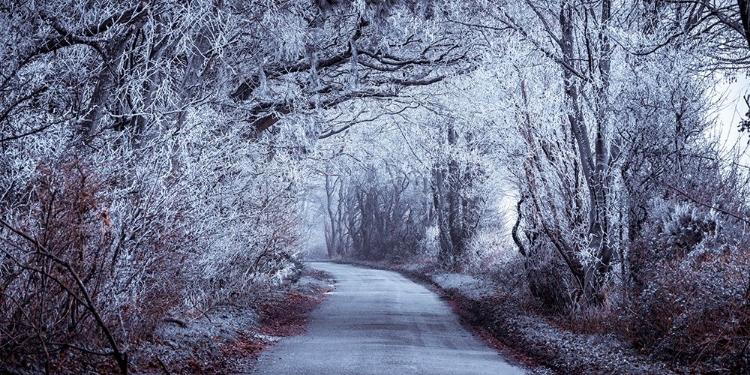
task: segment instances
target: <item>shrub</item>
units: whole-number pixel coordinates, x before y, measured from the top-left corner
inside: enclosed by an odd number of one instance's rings
[[[159,285],[158,281],[168,277],[171,262],[163,239],[169,237],[168,231],[162,231],[164,237],[152,237],[147,246],[135,247],[129,244],[128,234],[134,235],[124,217],[111,214],[112,201],[101,192],[111,188],[108,181],[77,159],[70,159],[51,166],[40,164],[37,176],[29,183],[27,203],[11,209],[3,222],[0,252],[0,351],[6,359],[43,357],[47,372],[72,349],[78,354],[113,355],[121,368],[127,366],[127,347],[152,330],[161,315],[178,302],[169,285]]]
[[[633,243],[630,250],[633,281],[631,287],[630,338],[636,346],[646,348],[660,357],[690,364],[698,362],[712,362],[725,369],[738,365],[747,371],[747,345],[750,332],[750,303],[749,297],[750,255],[747,251],[750,242],[743,234],[743,223],[737,220],[720,219],[705,210],[683,204],[676,207],[649,228],[643,240]]]

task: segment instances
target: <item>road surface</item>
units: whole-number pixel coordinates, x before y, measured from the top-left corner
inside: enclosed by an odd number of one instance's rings
[[[494,351],[463,328],[448,306],[429,290],[394,272],[329,263],[310,263],[311,266],[331,273],[336,278],[336,288],[318,308],[310,314],[307,334],[281,340],[275,347],[261,355],[255,370],[256,374],[491,374],[522,374],[523,370],[508,364]]]

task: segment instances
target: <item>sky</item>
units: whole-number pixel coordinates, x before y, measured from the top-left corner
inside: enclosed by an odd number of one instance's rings
[[[750,139],[750,135],[746,133],[740,133],[738,130],[738,124],[748,110],[748,108],[743,97],[750,94],[750,78],[744,75],[736,76],[736,81],[732,82],[725,81],[716,86],[716,97],[720,104],[715,130],[715,134],[719,136],[722,141],[722,152],[728,152],[739,141],[743,151],[742,162],[745,165],[750,166],[750,153],[747,149],[748,139]]]

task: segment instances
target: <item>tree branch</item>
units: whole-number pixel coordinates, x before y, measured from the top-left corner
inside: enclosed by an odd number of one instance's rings
[[[86,302],[85,306],[90,311],[98,325],[104,334],[113,352],[112,354],[117,362],[120,369],[123,374],[127,374],[128,370],[128,358],[127,353],[121,352],[115,339],[108,327],[99,314],[94,303],[81,279],[75,271],[69,262],[63,260],[52,254],[35,239],[23,232],[15,228],[1,218],[0,224],[27,241],[34,246],[36,250],[34,253],[41,255],[49,259],[65,268],[73,278]]]
[[[149,2],[143,1],[136,6],[127,10],[122,13],[111,16],[98,24],[91,25],[77,32],[73,33],[68,32],[57,37],[48,39],[41,47],[31,53],[31,57],[55,51],[62,48],[78,44],[86,44],[90,43],[84,38],[92,37],[105,32],[116,25],[133,23],[143,15],[147,14],[149,10]],[[65,30],[57,30],[59,32]]]

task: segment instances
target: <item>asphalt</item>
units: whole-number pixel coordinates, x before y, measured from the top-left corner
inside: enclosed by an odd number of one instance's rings
[[[523,374],[523,369],[508,364],[499,354],[463,328],[448,306],[429,290],[394,272],[330,263],[316,262],[309,265],[335,275],[336,286],[325,301],[310,315],[306,334],[281,340],[276,346],[261,355],[254,374],[479,374]]]

